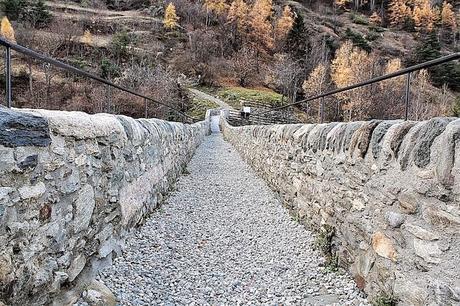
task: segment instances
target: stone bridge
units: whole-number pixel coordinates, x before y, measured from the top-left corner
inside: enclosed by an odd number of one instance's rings
[[[123,116],[37,110],[8,110],[1,108],[0,116],[0,305],[364,305],[374,302],[381,305],[459,305],[460,298],[460,118],[437,118],[423,122],[385,121],[233,127],[226,122],[225,115],[208,115],[204,121],[189,125],[153,119],[134,119]]]

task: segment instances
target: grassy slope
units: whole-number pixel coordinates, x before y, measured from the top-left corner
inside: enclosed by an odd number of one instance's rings
[[[220,98],[238,110],[241,107],[240,100],[253,101],[267,104],[278,105],[282,103],[282,95],[279,94],[269,89],[264,88],[262,89],[253,89],[234,86],[230,86],[226,87],[213,88],[209,87],[200,87],[199,89],[203,91],[216,96]]]
[[[205,118],[206,112],[209,109],[217,108],[220,107],[216,104],[210,101],[202,99],[194,98],[193,98],[191,102],[191,107],[187,112],[188,115],[201,120]]]

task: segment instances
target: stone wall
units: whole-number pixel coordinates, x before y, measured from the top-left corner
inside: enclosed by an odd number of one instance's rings
[[[120,252],[125,234],[133,227],[141,223],[146,215],[157,207],[182,171],[209,129],[209,124],[205,121],[191,125],[186,125],[153,119],[133,119],[128,117],[103,114],[89,115],[84,113],[34,110],[11,111],[0,107],[0,246],[0,305],[41,305],[45,304],[64,305],[72,302],[101,266],[110,264],[113,255]]]
[[[426,122],[379,121],[301,125],[286,125],[231,127],[224,120],[222,124],[224,137],[233,144],[250,165],[277,191],[290,209],[302,222],[314,229],[334,227],[335,231],[332,241],[332,252],[338,256],[339,264],[347,268],[354,277],[357,284],[369,294],[371,300],[384,295],[393,295],[401,305],[459,305],[460,299],[460,118],[436,118]]]

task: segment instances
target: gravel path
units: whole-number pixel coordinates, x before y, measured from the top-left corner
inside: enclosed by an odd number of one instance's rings
[[[116,259],[113,266],[101,272],[99,278],[117,295],[121,305],[367,305],[350,277],[342,273],[327,272],[323,266],[324,260],[312,247],[313,238],[311,233],[292,220],[275,195],[239,156],[235,150],[217,134],[208,137],[198,149],[188,168],[189,174],[180,178],[176,190],[158,212],[154,213],[142,228],[128,239],[124,255]]]

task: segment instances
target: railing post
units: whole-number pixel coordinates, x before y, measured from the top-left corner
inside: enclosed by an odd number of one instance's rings
[[[324,123],[324,106],[325,108],[324,101],[324,97],[321,98],[320,107],[320,123]]]
[[[406,80],[405,97],[405,119],[407,122],[408,118],[409,107],[410,97],[410,85],[411,73],[410,71],[407,75]]]
[[[6,48],[5,57],[5,78],[6,90],[6,104],[8,108],[11,108],[12,104],[12,100],[11,75],[11,49],[8,45]]]

